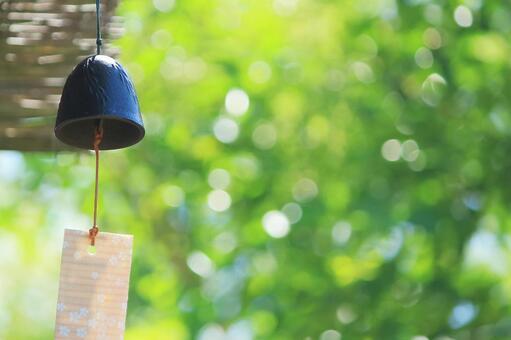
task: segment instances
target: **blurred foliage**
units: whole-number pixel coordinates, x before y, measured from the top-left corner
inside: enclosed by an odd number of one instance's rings
[[[122,0],[118,13],[125,19],[126,35],[119,42],[123,62],[134,80],[147,127],[147,136],[137,147],[102,155],[100,218],[102,229],[136,235],[126,339],[220,340],[273,339],[415,339],[511,339],[511,226],[510,203],[511,98],[506,92],[511,86],[511,5],[504,1],[371,0],[367,1],[297,0]],[[63,227],[89,228],[92,203],[93,157],[88,154],[24,154],[2,151],[0,173],[0,339],[40,339],[52,337]]]

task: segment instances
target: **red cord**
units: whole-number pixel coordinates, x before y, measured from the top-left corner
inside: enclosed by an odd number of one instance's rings
[[[97,211],[98,197],[99,175],[99,146],[102,140],[103,136],[103,130],[99,126],[96,130],[93,146],[94,145],[95,156],[96,160],[95,175],[95,189],[94,198],[93,221],[93,227],[89,231],[89,237],[91,242],[91,246],[95,246],[95,238],[99,232],[99,228],[97,226]]]

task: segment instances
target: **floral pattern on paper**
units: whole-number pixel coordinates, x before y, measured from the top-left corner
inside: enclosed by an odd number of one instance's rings
[[[107,233],[100,233],[96,241],[96,254],[89,256],[85,256],[89,241],[87,232],[66,229],[64,239],[60,280],[59,297],[56,308],[57,314],[55,333],[55,339],[124,339],[124,334],[132,249],[132,236]]]

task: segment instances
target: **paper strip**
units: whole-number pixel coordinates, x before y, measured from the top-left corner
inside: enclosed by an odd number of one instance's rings
[[[92,255],[88,253],[90,242],[86,231],[66,229],[64,236],[56,320],[55,339],[123,339],[124,335],[132,252],[133,235],[125,235],[100,232],[96,238],[96,252]]]

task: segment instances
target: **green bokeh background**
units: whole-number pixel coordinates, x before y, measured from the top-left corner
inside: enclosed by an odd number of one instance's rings
[[[291,339],[346,340],[511,339],[511,218],[510,209],[511,96],[511,5],[508,1],[341,0],[122,0],[117,12],[125,21],[126,35],[116,43],[122,50],[120,60],[134,79],[146,125],[146,139],[131,149],[102,153],[100,225],[103,230],[134,234],[135,240],[126,339],[218,340]],[[90,154],[59,153],[54,154],[0,152],[0,339],[52,339],[62,238],[64,227],[87,229],[91,226],[94,157]],[[248,111],[233,115],[249,99]]]

